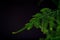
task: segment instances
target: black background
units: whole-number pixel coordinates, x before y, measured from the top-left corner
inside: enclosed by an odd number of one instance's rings
[[[2,2],[4,1],[0,2],[0,7],[1,13],[0,11],[1,17],[2,21],[1,19],[1,24],[0,29],[1,27],[0,31],[1,35],[0,34],[1,37],[0,38],[3,39],[7,38],[8,40],[8,38],[11,39],[36,39],[41,37],[45,37],[45,35],[39,30],[41,29],[37,29],[33,27],[30,31],[25,30],[22,32],[15,35],[12,35],[11,32],[16,31],[19,29],[24,27],[24,23],[25,25],[32,17],[30,16],[32,16],[38,12],[41,11],[39,10],[46,7],[47,8],[54,9],[52,10],[56,9],[56,5],[54,3],[53,4],[51,0],[24,0],[18,1],[20,0],[13,0],[15,1],[11,0],[10,1],[6,1]]]

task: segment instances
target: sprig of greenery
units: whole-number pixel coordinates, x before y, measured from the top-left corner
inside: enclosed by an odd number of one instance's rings
[[[16,34],[25,30],[26,28],[28,30],[32,29],[33,26],[36,27],[37,29],[40,28],[43,33],[48,35],[47,36],[45,40],[55,40],[56,39],[56,40],[60,40],[59,36],[60,37],[60,9],[57,9],[57,10],[52,10],[48,8],[43,8],[43,9],[41,9],[39,13],[37,13],[36,14],[32,16],[32,19],[29,20],[29,22],[27,24],[25,24],[25,27],[15,32],[12,32],[12,34]],[[41,40],[44,40],[44,39],[42,39],[40,38]],[[57,25],[57,26],[54,26]],[[59,39],[56,38],[59,38]],[[55,22],[57,22],[55,23]],[[54,30],[54,29],[56,29]],[[54,0],[53,1],[54,1]],[[55,2],[56,2],[56,1]],[[60,5],[59,5],[60,6]],[[58,8],[59,8],[59,7]],[[56,23],[57,23],[57,24]],[[49,25],[49,26],[48,26]]]
[[[19,30],[17,32],[12,32],[12,34],[15,34],[18,33],[24,30],[27,29],[27,30],[30,30],[32,28],[33,24],[36,28],[40,28],[41,30],[44,34],[51,35],[51,34],[49,34],[49,31],[53,32],[54,23],[55,24],[54,21],[56,21],[56,20],[59,21],[60,24],[60,20],[59,19],[55,19],[56,13],[55,13],[56,12],[51,10],[51,9],[48,8],[44,8],[40,10],[41,11],[41,13],[38,13],[32,16],[33,18],[27,24],[25,24],[25,27]],[[59,31],[60,30],[60,25],[58,25],[58,27],[57,27],[57,31]],[[51,36],[48,36],[47,39],[51,38]],[[47,29],[48,26],[47,25],[49,24],[49,29]],[[59,12],[58,12],[59,13]],[[42,21],[41,20],[42,20]],[[40,22],[41,21],[41,22]],[[58,22],[57,22],[58,23]]]

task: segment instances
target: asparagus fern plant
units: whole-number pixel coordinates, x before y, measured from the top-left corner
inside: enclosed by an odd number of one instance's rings
[[[48,9],[50,8],[45,8],[41,9],[39,13],[37,13],[34,15],[33,15],[31,20],[29,20],[29,22],[25,24],[25,27],[15,32],[12,32],[12,34],[16,34],[20,32],[26,30],[24,29],[30,30],[33,26],[37,28],[37,29],[40,28],[43,33],[48,35],[47,36],[45,39],[41,39],[40,37],[40,40],[60,40],[60,0],[57,1],[59,2],[57,2],[53,0],[52,0],[55,4],[59,4],[56,6],[58,6],[56,10]],[[49,25],[49,26],[48,27],[48,25]]]

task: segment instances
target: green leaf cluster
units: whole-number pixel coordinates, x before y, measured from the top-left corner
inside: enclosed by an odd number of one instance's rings
[[[48,8],[42,8],[39,13],[37,13],[34,15],[32,17],[29,21],[29,22],[25,24],[25,27],[15,32],[12,32],[12,34],[16,34],[25,30],[26,28],[26,30],[30,30],[34,27],[33,26],[38,29],[39,27],[43,33],[47,35],[46,39],[41,39],[40,37],[40,40],[60,40],[60,5],[58,3],[59,8],[58,6],[58,9],[54,10],[52,10]],[[56,4],[57,4],[56,0],[51,0]],[[60,0],[58,1],[60,4]]]

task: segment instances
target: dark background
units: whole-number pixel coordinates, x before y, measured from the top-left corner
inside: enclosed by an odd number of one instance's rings
[[[15,35],[12,35],[11,32],[16,31],[19,29],[23,28],[26,23],[33,17],[30,16],[32,16],[38,12],[41,11],[39,10],[46,7],[47,8],[54,9],[52,10],[56,9],[56,5],[50,0],[20,0],[22,1],[14,0],[15,1],[11,0],[9,1],[0,2],[0,7],[1,13],[0,11],[1,17],[2,21],[1,19],[1,24],[0,29],[1,27],[0,31],[1,35],[0,34],[1,37],[0,38],[3,39],[7,38],[8,40],[8,38],[11,39],[29,39],[27,40],[32,39],[39,39],[37,38],[43,37],[44,39],[45,35],[46,34],[42,34],[44,33],[39,30],[41,29],[37,29],[34,27],[29,31],[26,30],[22,32]]]

